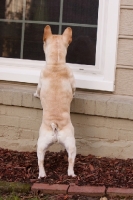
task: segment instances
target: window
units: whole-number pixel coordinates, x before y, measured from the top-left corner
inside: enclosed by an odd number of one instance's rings
[[[44,59],[45,59],[42,47],[42,41],[43,29],[46,24],[51,25],[52,31],[55,34],[62,33],[64,29],[68,26],[72,27],[73,33],[73,41],[69,47],[67,57],[66,59],[72,69],[73,69],[76,80],[77,87],[80,88],[101,90],[114,91],[114,77],[116,62],[116,60],[119,15],[119,8],[120,0],[55,0],[18,0],[3,0],[0,4],[0,57],[0,79],[4,80],[37,83],[39,78],[40,70],[44,65]]]

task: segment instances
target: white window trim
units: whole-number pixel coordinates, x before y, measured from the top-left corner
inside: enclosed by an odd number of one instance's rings
[[[98,26],[97,37],[96,66],[89,66],[74,64],[68,64],[73,70],[76,81],[76,87],[79,88],[98,90],[110,91],[114,91],[115,74],[117,54],[118,32],[119,24],[119,20],[120,0],[99,0]],[[38,83],[40,71],[45,65],[45,61],[25,60],[20,59],[4,58],[0,58],[0,80],[12,81],[32,83]]]

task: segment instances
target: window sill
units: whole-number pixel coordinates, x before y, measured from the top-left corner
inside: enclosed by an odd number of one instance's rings
[[[7,58],[9,59],[4,58],[0,58],[0,80],[10,81],[23,82],[28,83],[32,83],[37,84],[38,82],[41,69],[44,67],[45,63],[45,61],[25,60],[15,59]],[[77,73],[77,70],[73,69],[73,71],[76,81],[76,87],[78,88],[89,89],[98,90],[109,91],[113,91],[114,89],[114,82],[112,81],[104,80],[104,76],[100,74],[91,72],[89,73],[79,70]]]

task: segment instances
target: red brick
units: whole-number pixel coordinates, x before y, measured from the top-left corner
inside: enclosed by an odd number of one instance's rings
[[[104,186],[100,187],[90,186],[75,186],[77,185],[73,186],[70,185],[69,189],[68,190],[68,194],[77,194],[89,196],[103,196],[105,193],[105,188]]]
[[[107,194],[110,196],[133,196],[133,189],[127,188],[108,188],[107,190]]]
[[[67,190],[69,186],[67,185],[54,184],[52,185],[40,183],[34,183],[31,188],[31,190],[35,192],[40,191],[44,193],[51,194],[66,194],[67,192]]]

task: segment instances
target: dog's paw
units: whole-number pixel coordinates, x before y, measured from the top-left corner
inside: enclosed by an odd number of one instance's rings
[[[44,172],[40,172],[42,173],[39,173],[38,179],[40,179],[46,177],[46,173]]]
[[[68,176],[76,177],[75,173],[70,171],[68,171]]]
[[[105,197],[101,197],[100,200],[109,200]]]
[[[40,97],[37,93],[36,91],[34,94],[34,97],[40,98]]]

